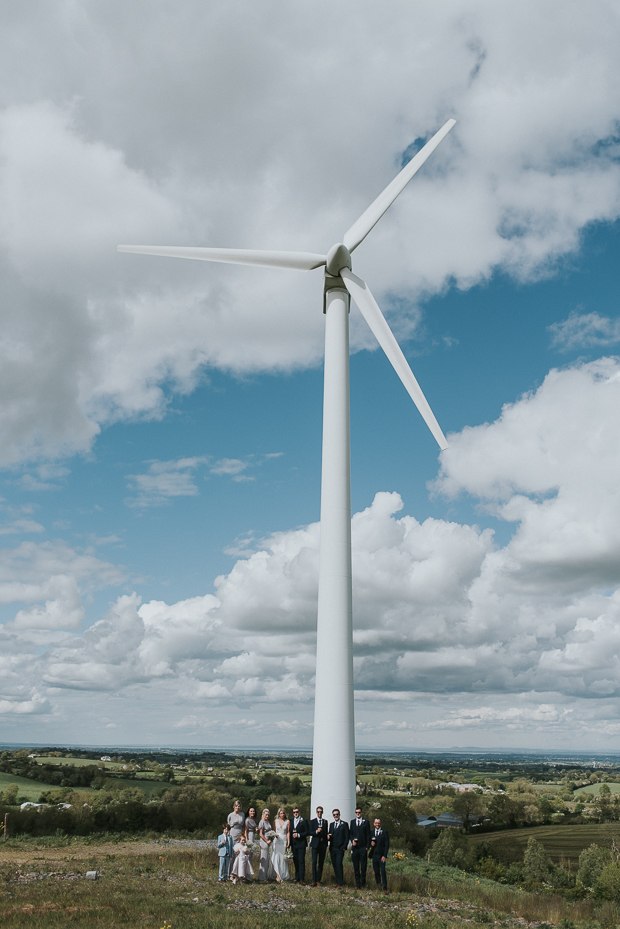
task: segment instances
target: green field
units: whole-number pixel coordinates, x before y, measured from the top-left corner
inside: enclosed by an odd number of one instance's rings
[[[35,760],[38,765],[48,764],[57,766],[66,765],[78,767],[87,766],[94,766],[111,771],[122,770],[122,763],[114,762],[103,762],[99,760],[70,757],[42,756],[37,756]]]
[[[10,784],[18,784],[18,798],[24,798],[19,802],[30,801],[37,802],[42,792],[51,789],[56,790],[61,789],[56,785],[36,781],[10,774],[0,773],[0,791],[4,791]],[[145,795],[146,799],[150,799],[153,793],[169,786],[167,782],[151,780],[136,780],[129,778],[110,777],[113,786],[119,789],[130,788],[139,788]],[[76,790],[92,792],[92,787],[80,787]]]
[[[613,838],[620,842],[620,823],[608,823],[606,824],[591,824],[548,826],[516,829],[478,835],[470,838],[473,843],[487,842],[491,845],[495,843],[506,848],[510,846],[519,850],[521,858],[531,835],[544,846],[545,850],[555,863],[559,864],[562,858],[570,861],[571,865],[577,866],[580,853],[585,848],[594,843],[600,846],[610,847]],[[497,854],[501,857],[500,849]]]
[[[151,780],[113,777],[109,780],[120,789],[127,788],[137,788],[143,791],[148,800],[154,792],[170,786],[167,782]]]
[[[30,801],[37,802],[42,791],[48,789],[52,786],[28,779],[10,774],[0,773],[0,790],[4,791],[10,784],[18,784],[18,797],[24,799],[19,802]]]
[[[585,794],[596,796],[600,796],[600,788],[604,785],[598,783],[579,788],[574,792],[574,796]],[[609,783],[605,786],[609,787],[611,794],[615,794],[620,793],[620,783]]]

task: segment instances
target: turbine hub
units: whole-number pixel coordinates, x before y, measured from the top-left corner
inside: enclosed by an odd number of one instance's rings
[[[351,255],[345,244],[339,243],[330,248],[326,260],[326,271],[330,276],[337,277],[343,268],[351,269]]]

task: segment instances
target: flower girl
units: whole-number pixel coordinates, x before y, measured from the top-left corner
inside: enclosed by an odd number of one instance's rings
[[[235,858],[231,874],[231,878],[234,884],[239,880],[250,880],[254,873],[250,860],[249,850],[248,850],[245,837],[241,836],[238,843],[234,847]]]

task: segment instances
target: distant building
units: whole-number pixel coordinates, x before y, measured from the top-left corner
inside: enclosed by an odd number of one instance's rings
[[[111,762],[112,760],[111,756],[107,755],[103,755],[105,756],[101,756],[100,760],[104,762]]]
[[[445,812],[437,816],[430,816],[426,818],[418,819],[418,826],[427,829],[456,828],[463,828],[463,818],[452,813]]]

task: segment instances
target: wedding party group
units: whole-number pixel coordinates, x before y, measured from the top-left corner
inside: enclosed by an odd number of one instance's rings
[[[377,889],[387,893],[386,863],[389,849],[389,834],[382,827],[380,818],[375,818],[372,827],[358,806],[350,823],[341,820],[339,809],[333,809],[331,822],[323,818],[324,809],[319,805],[316,809],[316,817],[308,821],[300,813],[298,806],[292,809],[292,819],[288,819],[285,808],[279,807],[272,827],[270,809],[264,809],[258,822],[253,806],[245,816],[240,802],[236,801],[217,843],[219,860],[219,881],[251,881],[255,874],[254,863],[258,866],[257,880],[262,881],[274,880],[279,883],[290,880],[288,861],[292,860],[294,867],[294,882],[305,884],[306,854],[309,841],[312,858],[312,887],[320,886],[328,848],[336,885],[344,888],[344,857],[350,843],[356,889],[366,888],[367,865],[369,856],[372,862]]]

